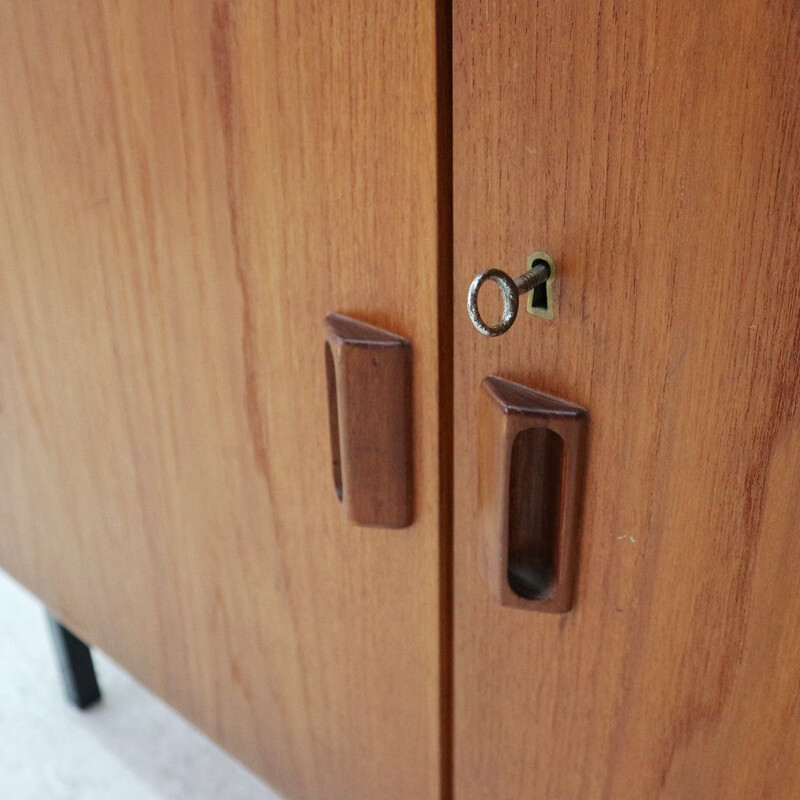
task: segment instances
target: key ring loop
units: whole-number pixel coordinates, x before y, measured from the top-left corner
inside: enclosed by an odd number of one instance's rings
[[[503,334],[511,327],[517,316],[519,304],[519,291],[513,279],[506,273],[496,268],[492,268],[475,276],[469,288],[467,300],[467,309],[471,320],[476,328],[485,335],[493,337]],[[481,287],[487,280],[493,281],[500,289],[503,301],[503,313],[499,322],[493,325],[487,324],[480,315],[478,308],[478,294]]]

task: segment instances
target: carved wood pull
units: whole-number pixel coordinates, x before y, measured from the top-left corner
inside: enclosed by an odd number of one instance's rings
[[[480,408],[479,499],[486,576],[493,596],[506,606],[539,611],[563,613],[572,607],[577,562],[581,504],[583,491],[588,413],[581,407],[495,376],[484,378]]]
[[[349,519],[361,527],[402,528],[411,525],[413,500],[411,407],[412,391],[412,355],[410,342],[395,334],[339,314],[329,314],[325,320],[326,344],[325,348],[334,486]]]

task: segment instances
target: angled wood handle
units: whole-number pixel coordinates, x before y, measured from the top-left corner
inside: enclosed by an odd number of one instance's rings
[[[412,522],[412,433],[411,429],[412,355],[410,342],[395,334],[339,314],[329,314],[325,320],[325,345],[334,487],[349,519],[361,526],[388,528],[406,528]]]
[[[483,380],[480,408],[479,489],[480,528],[483,532],[483,564],[492,595],[505,606],[538,611],[563,613],[572,607],[577,561],[586,447],[587,412],[578,406],[495,376]]]

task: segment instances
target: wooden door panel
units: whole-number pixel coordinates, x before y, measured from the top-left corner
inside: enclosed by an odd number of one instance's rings
[[[800,585],[797,544],[800,359],[800,163],[800,20],[797,3],[512,2],[499,7],[481,0],[459,0],[454,5],[455,401],[455,795],[459,800],[671,798],[795,798],[799,792]],[[505,608],[492,599],[480,570],[477,481],[479,384],[491,373],[586,407],[591,417],[583,530],[575,609],[563,617]],[[502,337],[486,339],[473,330],[462,304],[474,274],[495,266],[517,276],[533,250],[547,250],[559,265],[553,322],[521,313],[512,329]]]
[[[98,645],[290,798],[435,798],[439,789],[439,549],[438,412],[436,31],[434,3],[120,2],[47,3],[10,0],[0,9],[0,562],[82,636]],[[332,486],[322,319],[336,310],[405,336],[413,345],[414,525],[399,532],[358,528],[346,521]]]

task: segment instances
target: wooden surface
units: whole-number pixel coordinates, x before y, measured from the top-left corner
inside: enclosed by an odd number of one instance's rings
[[[339,314],[331,314],[326,317],[326,361],[333,483],[348,518],[355,524],[368,527],[405,528],[411,524],[413,517],[413,439],[411,414],[412,388],[412,349],[409,341],[389,332]]]
[[[414,800],[439,796],[439,546],[437,218],[436,24],[434,2],[110,2],[50,3],[4,0],[0,13],[0,564],[40,596],[65,624],[104,650],[292,800]],[[403,531],[360,529],[346,522],[332,486],[322,320],[330,310],[350,314],[405,336],[414,344],[414,407],[416,484],[414,525]]]
[[[800,796],[800,536],[800,422],[797,412],[800,379],[800,6],[795,2],[510,2],[499,6],[482,0],[459,0],[454,4],[455,396],[455,796],[460,800],[611,800],[630,799],[791,800]],[[492,373],[581,404],[591,416],[586,500],[576,608],[562,617],[504,608],[492,598],[480,573],[476,517],[479,384]],[[555,320],[550,322],[521,313],[510,333],[490,341],[473,331],[463,305],[474,274],[494,266],[516,275],[524,270],[526,253],[548,251],[557,263]]]

